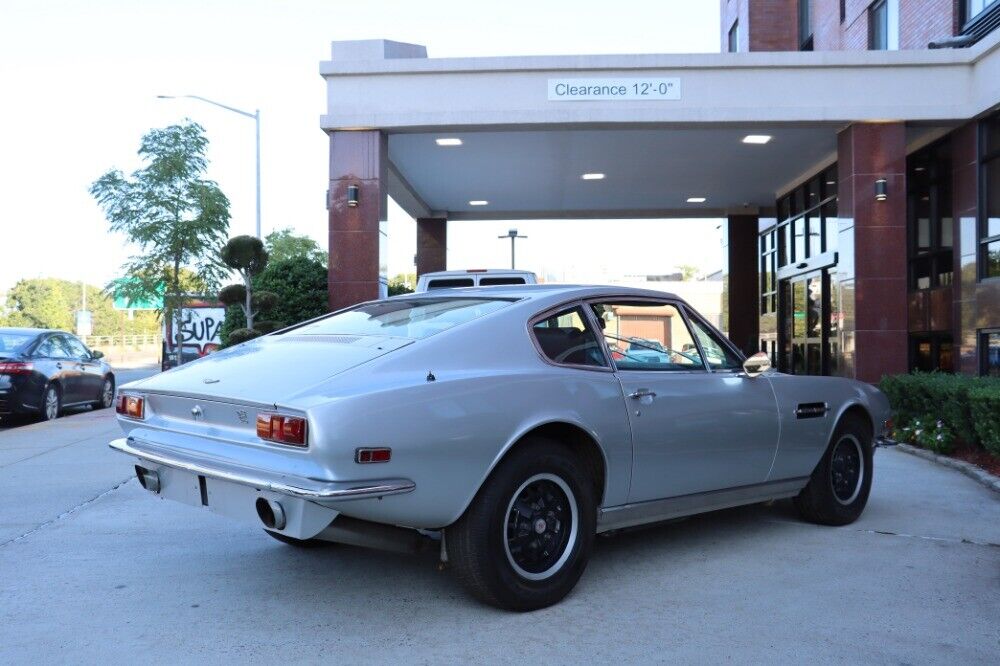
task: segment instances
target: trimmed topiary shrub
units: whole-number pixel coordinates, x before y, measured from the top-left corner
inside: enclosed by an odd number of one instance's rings
[[[261,336],[261,332],[255,329],[240,328],[230,331],[228,338],[228,346],[236,345]]]

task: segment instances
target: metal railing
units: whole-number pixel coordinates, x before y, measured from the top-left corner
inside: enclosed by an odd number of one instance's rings
[[[155,346],[161,344],[161,336],[158,334],[147,334],[145,335],[121,335],[99,336],[85,336],[81,337],[84,344],[91,348],[114,347],[132,347],[136,348],[144,346]]]

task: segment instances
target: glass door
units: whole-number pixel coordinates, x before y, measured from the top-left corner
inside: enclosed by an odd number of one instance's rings
[[[782,371],[793,374],[820,375],[829,373],[828,330],[826,325],[830,313],[829,278],[826,271],[814,271],[783,280],[781,310],[783,341]]]

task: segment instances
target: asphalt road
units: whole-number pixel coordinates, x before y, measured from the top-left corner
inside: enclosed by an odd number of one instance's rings
[[[1000,664],[1000,498],[965,476],[898,451],[880,450],[876,455],[876,479],[868,509],[857,523],[837,529],[800,523],[788,502],[730,510],[599,540],[593,559],[577,590],[556,607],[521,616],[473,603],[447,571],[437,571],[435,557],[402,556],[337,545],[302,551],[271,540],[255,526],[236,524],[202,510],[156,499],[137,485],[128,462],[105,447],[119,431],[107,409],[0,433],[0,663],[145,661],[151,663],[229,662],[580,663],[608,662],[753,663]]]
[[[119,386],[129,382],[146,377],[159,372],[159,366],[157,365],[134,368],[130,368],[124,369],[112,368]],[[33,423],[35,420],[27,417],[4,417],[0,419],[0,432],[27,425]],[[67,410],[67,414],[77,414],[92,410],[90,407],[76,407]]]

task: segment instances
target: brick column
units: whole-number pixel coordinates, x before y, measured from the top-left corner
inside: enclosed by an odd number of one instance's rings
[[[447,232],[447,220],[443,218],[417,218],[416,266],[417,276],[427,273],[446,270]]]
[[[329,233],[328,306],[332,311],[367,300],[378,298],[380,294],[380,280],[386,280],[387,158],[386,138],[378,131],[336,131],[330,133],[330,180],[328,197]],[[352,185],[358,187],[358,205],[353,207],[348,204],[349,189]]]
[[[854,350],[853,374],[857,379],[875,383],[885,374],[904,373],[908,371],[906,214],[907,200],[905,172],[906,156],[905,127],[903,123],[857,123],[841,131],[838,136],[838,211],[841,227],[837,277],[843,294],[845,353]],[[876,201],[876,182],[879,178],[887,181],[887,200]]]
[[[730,215],[724,227],[723,314],[723,327],[727,330],[729,339],[748,356],[760,350],[759,338],[758,235],[758,215]]]

